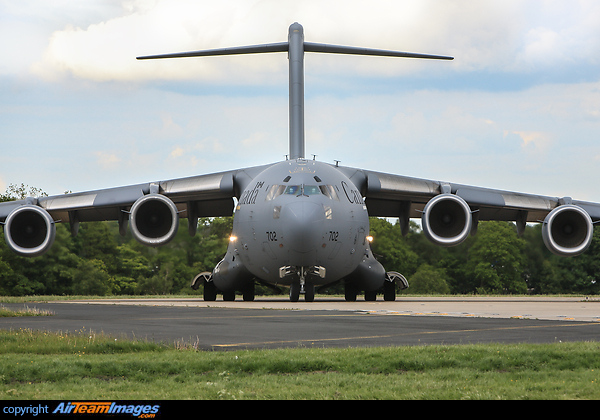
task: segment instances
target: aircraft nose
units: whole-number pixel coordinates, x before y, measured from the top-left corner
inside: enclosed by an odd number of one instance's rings
[[[308,252],[316,249],[321,239],[323,233],[322,231],[325,218],[324,210],[322,205],[316,203],[305,201],[300,201],[295,203],[291,203],[285,206],[282,210],[282,220],[284,223],[285,239],[289,248],[297,252]]]

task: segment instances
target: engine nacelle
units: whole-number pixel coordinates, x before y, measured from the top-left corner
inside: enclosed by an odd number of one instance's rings
[[[430,200],[426,205],[422,215],[422,226],[426,237],[434,243],[447,247],[457,245],[461,243],[469,236],[472,226],[472,213],[470,207],[462,197],[447,193],[438,195]]]
[[[556,208],[549,213],[543,222],[542,233],[543,240],[547,248],[556,255],[565,256],[576,256],[582,253],[588,248],[591,243],[593,234],[593,224],[591,218],[587,212],[580,207],[573,205],[563,205]]]
[[[44,209],[35,205],[24,205],[13,210],[6,219],[4,228],[5,240],[10,249],[22,256],[33,257],[41,255],[48,251],[55,239],[56,229],[54,221],[48,212]]]
[[[130,214],[131,231],[135,239],[145,245],[154,247],[164,245],[173,239],[177,232],[179,224],[179,217],[177,207],[170,199],[163,195],[157,194],[148,194],[138,199],[131,207]]]

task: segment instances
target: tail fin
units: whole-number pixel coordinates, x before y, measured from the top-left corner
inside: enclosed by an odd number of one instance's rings
[[[427,59],[453,60],[453,57],[436,55],[373,49],[304,42],[303,26],[298,23],[293,23],[289,28],[288,42],[206,50],[136,57],[138,60],[214,56],[265,53],[288,52],[289,66],[289,159],[305,158],[304,117],[304,52],[343,54],[392,57]]]

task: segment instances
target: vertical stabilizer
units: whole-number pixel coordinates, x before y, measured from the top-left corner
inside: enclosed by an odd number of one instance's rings
[[[289,159],[305,158],[304,117],[304,37],[303,28],[299,23],[294,23],[289,28],[289,51],[288,55],[289,61]]]
[[[454,57],[373,49],[325,44],[310,43],[304,42],[303,26],[296,22],[289,26],[288,42],[206,50],[169,54],[138,57],[137,60],[171,58],[198,57],[228,55],[283,52],[288,52],[289,64],[289,159],[305,158],[304,102],[304,52],[326,53],[360,55],[430,59],[452,60]]]

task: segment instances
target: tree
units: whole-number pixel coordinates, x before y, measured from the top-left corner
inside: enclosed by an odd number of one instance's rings
[[[396,271],[408,277],[416,272],[418,265],[419,256],[411,250],[406,240],[402,235],[399,224],[393,224],[384,219],[378,218],[370,218],[370,234],[374,237],[371,247],[373,253],[387,271]]]
[[[112,222],[88,222],[81,225],[78,235],[73,239],[74,245],[74,250],[81,258],[89,260],[99,260],[104,262],[106,267],[112,270],[117,267],[118,255],[118,243],[115,238],[110,229],[110,225],[116,223]]]
[[[4,193],[0,194],[0,202],[19,200],[25,199],[27,197],[34,197],[47,196],[47,194],[40,189],[35,187],[30,187],[24,184],[17,185],[11,183],[9,185]]]
[[[82,260],[78,266],[74,277],[72,290],[74,295],[95,295],[102,296],[110,294],[112,277],[108,273],[104,261],[92,259],[93,260]]]
[[[115,272],[115,279],[112,294],[128,294],[130,295],[138,293],[138,283],[151,276],[152,274],[151,264],[145,256],[135,250],[125,243],[117,247],[118,256],[117,265]]]
[[[33,258],[20,257],[4,246],[0,247],[0,295],[65,294],[126,294],[149,293],[157,294],[180,293],[193,293],[189,287],[191,279],[200,272],[212,270],[226,252],[232,227],[233,217],[200,218],[196,237],[188,235],[187,220],[181,220],[179,232],[169,244],[159,248],[146,247],[135,240],[130,233],[120,237],[118,224],[114,221],[82,223],[78,237],[71,236],[68,225],[60,223],[56,225],[56,239],[52,248],[44,255]],[[543,244],[540,224],[526,227],[523,238],[517,236],[514,224],[506,222],[480,222],[477,234],[456,247],[446,248],[438,246],[428,241],[417,223],[411,222],[408,234],[403,237],[398,223],[394,224],[385,219],[370,218],[370,233],[374,238],[371,247],[375,256],[388,271],[398,271],[409,279],[409,293],[573,293],[600,294],[600,226],[595,228],[592,243],[588,251],[578,257],[566,258],[551,254]],[[29,186],[11,184],[4,194],[0,194],[0,201],[22,199],[28,196],[46,195],[40,190]],[[271,290],[258,287],[259,294]],[[0,243],[4,233],[0,231]]]
[[[405,290],[405,293],[414,294],[446,294],[450,293],[450,288],[448,285],[448,276],[445,269],[439,268],[435,268],[428,264],[422,264],[418,269],[414,275],[410,277],[409,282],[410,287]]]
[[[562,293],[600,294],[600,227],[595,227],[593,232],[592,243],[586,252],[576,257],[564,258],[556,257],[556,265],[560,270],[559,288]]]
[[[467,273],[471,287],[473,292],[484,293],[527,293],[527,287],[524,274],[525,261],[524,257],[525,241],[517,236],[515,227],[512,223],[492,221],[494,222],[480,222],[475,242],[468,252]]]

